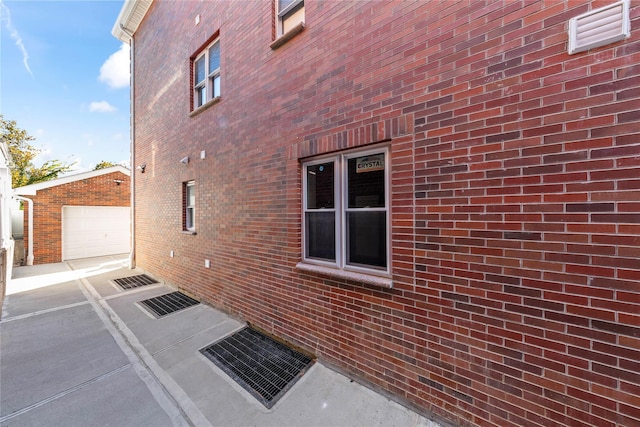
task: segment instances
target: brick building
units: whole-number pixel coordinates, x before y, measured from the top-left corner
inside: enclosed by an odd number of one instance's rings
[[[15,194],[30,200],[33,206],[33,235],[29,234],[29,216],[30,202],[24,203],[24,248],[28,253],[29,239],[33,239],[33,264],[53,263],[76,258],[126,253],[130,250],[130,171],[120,165],[108,168],[66,176],[58,179],[21,187],[14,189]]]
[[[132,46],[134,139],[135,259],[138,266],[220,308],[309,351],[328,364],[406,404],[463,426],[638,426],[640,418],[640,2],[588,1],[327,1],[182,2],[126,0],[113,34]],[[614,23],[613,33],[625,30],[628,18],[631,33],[584,47],[584,25],[592,25],[594,38],[606,37],[604,21]],[[568,35],[569,20],[578,17],[576,34]]]

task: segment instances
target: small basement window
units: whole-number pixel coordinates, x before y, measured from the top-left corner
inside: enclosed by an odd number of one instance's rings
[[[183,184],[183,231],[195,232],[195,185],[194,181],[190,181]]]

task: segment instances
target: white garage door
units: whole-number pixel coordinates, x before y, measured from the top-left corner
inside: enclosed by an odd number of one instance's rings
[[[62,214],[62,254],[63,260],[127,253],[130,249],[130,207],[80,206],[64,206]]]

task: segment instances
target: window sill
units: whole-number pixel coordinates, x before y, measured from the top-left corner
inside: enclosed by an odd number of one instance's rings
[[[181,234],[191,235],[195,235],[198,233],[195,231],[183,230],[182,229]]]
[[[217,96],[196,109],[192,111],[189,113],[189,117],[193,117],[201,113],[206,110],[213,105],[218,103],[221,99],[221,97]]]
[[[296,269],[306,272],[321,274],[339,278],[361,282],[365,284],[389,289],[393,289],[393,280],[390,278],[383,277],[367,274],[348,271],[301,262],[296,265]]]
[[[290,40],[305,29],[305,22],[300,22],[300,23],[284,34],[275,40],[270,44],[270,48],[274,50],[278,48]]]

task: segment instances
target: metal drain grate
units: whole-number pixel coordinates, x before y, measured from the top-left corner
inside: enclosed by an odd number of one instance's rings
[[[139,275],[114,279],[113,281],[123,289],[129,289],[142,286],[158,283],[156,280],[144,274]]]
[[[167,315],[198,304],[198,301],[178,291],[141,301],[139,302],[159,317]]]
[[[253,329],[247,327],[199,351],[204,355],[262,403],[266,408],[271,408],[278,400],[304,373],[312,365],[313,360],[305,355],[294,350]]]

